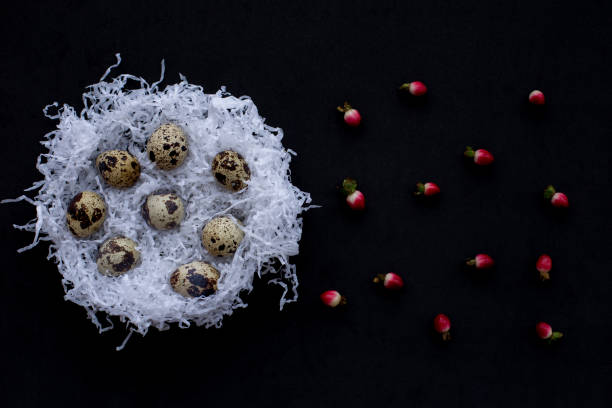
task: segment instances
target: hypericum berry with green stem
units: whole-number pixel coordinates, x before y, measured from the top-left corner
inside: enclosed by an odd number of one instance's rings
[[[365,198],[362,192],[357,189],[357,181],[351,178],[345,178],[342,183],[342,191],[346,196],[346,201],[350,208],[354,210],[363,210],[365,207]]]
[[[493,258],[486,254],[478,254],[473,258],[466,260],[466,265],[474,267],[477,269],[486,269],[490,268],[494,266],[494,262]]]
[[[538,259],[536,263],[536,268],[540,275],[541,280],[545,281],[550,279],[549,273],[552,267],[552,261],[551,257],[543,253]]]
[[[467,146],[465,151],[464,156],[468,158],[473,158],[474,163],[481,166],[489,165],[493,163],[494,159],[493,155],[488,151],[484,149],[480,149],[474,150],[471,146]]]
[[[446,315],[442,314],[438,314],[434,319],[433,326],[434,324],[434,330],[441,335],[443,341],[447,341],[451,339],[450,333],[450,329],[451,325],[450,320]]]
[[[361,115],[358,110],[353,108],[348,102],[344,102],[343,106],[338,106],[336,109],[344,114],[344,120],[346,124],[352,127],[356,127],[360,124],[361,120]]]
[[[437,184],[436,184],[432,182],[422,183],[420,182],[416,184],[417,190],[413,193],[417,196],[424,195],[422,196],[428,197],[436,195],[440,193],[440,189]]]
[[[539,338],[550,343],[559,339],[563,337],[563,333],[553,331],[551,326],[547,323],[543,322],[539,322],[536,326],[536,333]]]
[[[382,283],[385,288],[391,290],[397,290],[401,289],[404,285],[403,279],[398,275],[392,272],[384,274],[378,274],[373,280],[374,283]]]
[[[419,81],[415,81],[411,82],[402,84],[399,88],[401,91],[406,91],[410,93],[411,95],[416,96],[421,96],[427,93],[427,88],[423,82]]]
[[[544,198],[550,201],[553,206],[559,208],[565,208],[569,207],[569,201],[567,197],[564,193],[558,192],[555,189],[551,184],[544,190]]]

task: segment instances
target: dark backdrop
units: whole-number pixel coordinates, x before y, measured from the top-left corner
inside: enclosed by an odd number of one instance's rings
[[[157,80],[162,57],[166,59],[166,84],[177,82],[179,71],[211,93],[224,84],[234,95],[250,94],[268,123],[285,129],[284,144],[299,154],[292,164],[293,181],[323,207],[306,213],[298,263],[300,301],[278,311],[279,289],[259,280],[248,298],[249,307],[226,319],[221,330],[194,328],[134,336],[122,353],[113,350],[126,336],[122,328],[100,336],[79,306],[65,302],[58,272],[46,259],[47,246],[19,255],[14,252],[31,241],[31,234],[14,231],[10,226],[34,218],[34,209],[25,203],[0,206],[2,246],[2,399],[9,406],[187,406],[526,406],[610,406],[612,314],[610,304],[612,254],[610,244],[611,55],[610,2],[504,4],[453,2],[323,2],[319,7],[303,2],[271,2],[118,3],[76,1],[42,6],[21,2],[3,10],[0,127],[3,142],[0,197],[16,197],[39,176],[34,167],[42,136],[56,125],[42,116],[43,105],[58,100],[80,108],[83,87],[96,81],[120,51],[124,60],[118,70]],[[347,174],[358,179],[367,201],[367,211],[358,217],[346,211],[334,187]],[[475,279],[462,271],[461,260],[480,251],[492,254],[498,268],[488,279]],[[477,172],[461,160],[465,144],[491,149],[497,160],[491,171]],[[403,293],[393,297],[379,291],[369,282],[373,275],[389,271],[400,273],[408,283]],[[541,201],[541,191],[550,182],[569,195],[571,207],[565,216],[551,212]],[[414,200],[410,193],[417,181],[436,180],[444,192],[438,204],[427,206]],[[567,335],[556,347],[541,347],[533,338],[534,324],[545,319]],[[431,92],[423,105],[399,99],[395,88],[404,81],[423,80]],[[452,318],[454,341],[443,347],[431,337],[431,319],[442,311]],[[347,98],[364,114],[363,126],[355,131],[345,128],[334,109]],[[542,287],[535,278],[534,260],[545,251],[553,257],[552,283]],[[350,298],[343,310],[323,309],[317,295],[334,287]],[[526,96],[534,87],[545,91],[548,106],[535,114],[526,107]]]

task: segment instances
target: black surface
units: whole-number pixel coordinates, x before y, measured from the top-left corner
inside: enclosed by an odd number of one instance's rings
[[[126,334],[122,329],[100,335],[79,306],[65,302],[59,276],[43,245],[20,256],[14,251],[30,242],[32,235],[9,228],[36,216],[26,203],[0,206],[2,246],[2,406],[220,406],[509,406],[602,407],[611,405],[612,341],[610,208],[611,110],[610,2],[505,4],[453,2],[339,3],[316,7],[304,2],[199,2],[193,5],[72,2],[42,6],[20,2],[3,10],[0,127],[3,142],[0,197],[14,197],[39,177],[34,167],[42,136],[56,125],[42,116],[41,107],[56,100],[79,107],[84,86],[96,81],[120,51],[124,61],[117,71],[141,75],[152,81],[159,77],[160,59],[166,58],[166,84],[178,81],[179,71],[211,92],[225,84],[234,95],[250,94],[268,123],[285,129],[284,145],[300,153],[292,164],[293,181],[324,207],[307,213],[298,263],[300,300],[278,312],[279,289],[259,281],[248,299],[250,307],[231,316],[220,330],[193,328],[133,337],[123,352],[113,351]],[[367,212],[358,216],[347,212],[333,187],[348,174],[358,179],[367,201]],[[499,266],[489,279],[474,279],[461,271],[461,260],[480,251],[492,254]],[[492,170],[480,173],[463,163],[461,154],[466,144],[488,148],[497,158]],[[540,201],[541,191],[550,182],[569,195],[571,207],[564,217],[552,212]],[[401,273],[408,285],[397,297],[378,291],[369,281],[374,274],[388,271]],[[411,104],[397,97],[395,88],[404,81],[423,80],[431,90],[424,104]],[[427,207],[410,196],[415,182],[435,180],[443,190],[439,204]],[[541,347],[533,338],[534,324],[543,319],[567,335],[556,347]],[[431,319],[442,311],[452,317],[453,341],[443,347],[431,338]],[[347,99],[363,113],[363,126],[355,131],[345,128],[333,108]],[[318,298],[320,291],[335,287],[347,296],[350,303],[342,310],[324,309]],[[542,287],[535,278],[534,261],[544,251],[553,257],[552,283]],[[526,108],[526,95],[535,87],[544,91],[549,104],[537,115]]]

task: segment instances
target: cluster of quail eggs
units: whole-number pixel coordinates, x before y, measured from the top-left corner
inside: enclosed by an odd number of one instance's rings
[[[155,130],[149,138],[146,145],[147,157],[162,171],[172,170],[182,165],[188,153],[187,137],[183,129],[175,124],[165,123]],[[100,229],[106,218],[106,206],[102,195],[92,191],[82,191],[73,198],[66,209],[67,225],[71,233],[78,238],[86,238]],[[206,262],[197,260],[180,266],[170,274],[169,283],[175,292],[187,298],[209,296],[215,293],[220,275],[218,270]],[[118,277],[137,267],[140,260],[140,254],[137,243],[125,236],[114,236],[102,243],[98,249],[97,266],[101,274],[110,277]],[[174,191],[160,191],[148,195],[144,200],[141,210],[144,221],[152,228],[162,231],[177,228],[185,217],[185,207],[183,201]],[[105,183],[114,188],[124,189],[132,187],[140,178],[141,168],[138,159],[125,150],[108,150],[97,156],[95,164]],[[228,217],[222,216],[212,219],[203,226],[201,234],[202,245],[212,256],[229,257],[235,253],[244,237],[244,232],[234,220]],[[212,164],[212,175],[219,183],[232,192],[239,192],[246,188],[251,175],[250,169],[242,156],[235,151],[228,150],[218,153],[214,158]]]

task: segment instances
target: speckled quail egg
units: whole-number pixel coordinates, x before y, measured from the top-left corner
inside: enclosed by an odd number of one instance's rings
[[[104,180],[111,186],[121,188],[131,187],[139,179],[141,170],[138,160],[128,152],[123,150],[112,150],[101,153],[96,160],[96,166]]]
[[[188,150],[188,144],[186,135],[181,127],[170,123],[161,125],[157,130],[155,130],[147,142],[147,154],[151,161],[155,163],[157,167],[163,170],[171,170],[181,165],[187,156]]]
[[[140,253],[136,248],[137,244],[133,240],[121,236],[117,236],[107,240],[98,248],[97,266],[100,273],[109,276],[119,276],[134,268],[140,260]]]
[[[152,193],[146,199],[142,207],[142,214],[149,225],[158,230],[166,230],[174,228],[179,225],[183,219],[185,214],[183,201],[178,195],[172,192]]]
[[[194,297],[209,296],[213,294],[217,291],[217,285],[220,274],[214,267],[207,263],[200,261],[195,261],[181,266],[170,275],[170,283],[173,290],[185,297]]]
[[[239,191],[245,189],[247,186],[247,182],[250,180],[251,172],[249,167],[242,155],[234,151],[227,150],[219,153],[214,157],[212,164],[212,172],[217,181],[232,191]]]
[[[214,218],[207,223],[203,229],[201,238],[203,245],[210,254],[221,257],[233,255],[237,249],[245,235],[238,225],[229,217],[222,216]]]
[[[74,196],[69,204],[66,215],[68,227],[72,234],[82,238],[87,237],[97,231],[102,225],[106,216],[106,206],[102,197],[97,193],[90,191],[83,191]]]

